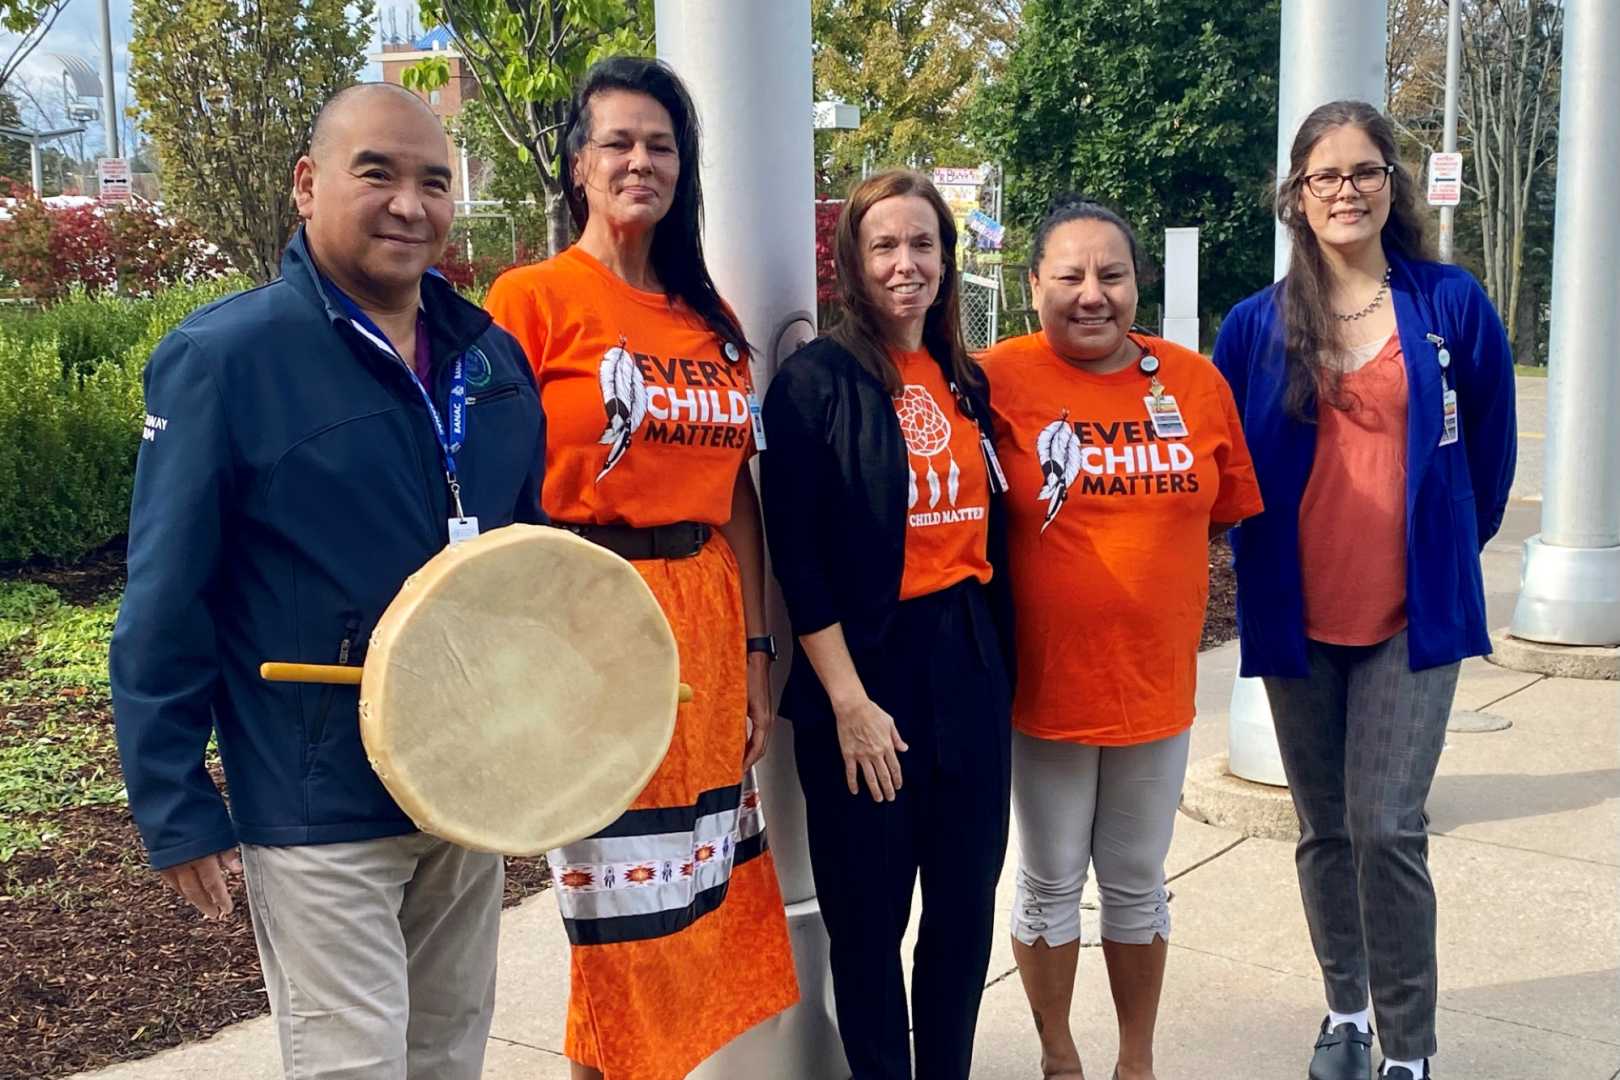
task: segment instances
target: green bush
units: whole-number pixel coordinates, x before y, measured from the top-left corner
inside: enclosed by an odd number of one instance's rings
[[[151,301],[115,297],[107,294],[91,298],[78,285],[68,300],[27,314],[8,315],[0,332],[28,344],[55,338],[55,347],[66,370],[89,374],[102,359],[124,356],[147,328]]]
[[[238,279],[168,290],[150,299],[130,301],[76,297],[41,312],[21,317],[9,313],[0,328],[0,564],[40,558],[72,560],[95,550],[125,532],[144,410],[140,382],[142,367],[159,340],[195,308],[243,285]]]

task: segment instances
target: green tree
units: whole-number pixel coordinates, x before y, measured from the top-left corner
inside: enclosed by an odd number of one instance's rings
[[[27,144],[17,139],[0,136],[0,197],[4,197],[7,181],[28,185],[31,175],[30,152]],[[17,126],[20,122],[20,111],[14,98],[8,93],[0,90],[0,127]]]
[[[479,86],[479,104],[473,106],[462,130],[470,136],[469,147],[496,164],[496,172],[510,182],[518,172],[526,172],[530,192],[546,208],[548,253],[555,254],[570,243],[570,223],[565,204],[559,143],[574,83],[592,63],[605,56],[648,53],[652,42],[652,0],[419,0],[423,25],[446,27],[462,60],[470,67]],[[448,60],[434,57],[406,70],[405,85],[427,92],[449,81]],[[503,153],[492,137],[496,131],[511,150]],[[511,166],[514,154],[521,170]]]
[[[1455,219],[1454,259],[1478,275],[1505,322],[1516,354],[1529,362],[1543,351],[1541,312],[1551,286],[1551,239],[1561,66],[1562,0],[1468,0],[1462,3],[1458,148],[1464,155],[1464,198]],[[1414,59],[1407,65],[1391,64],[1390,114],[1403,136],[1403,149],[1420,166],[1442,143],[1445,66],[1446,0],[1390,0],[1392,57],[1399,40]]]
[[[158,151],[166,199],[202,228],[236,268],[261,282],[278,273],[280,253],[298,221],[290,194],[293,166],[307,147],[314,120],[324,101],[356,79],[370,35],[368,0],[134,0],[130,87],[143,117],[142,128]]]
[[[974,165],[982,159],[967,126],[967,107],[986,79],[998,72],[1019,26],[1018,0],[812,0],[813,71],[816,100],[838,100],[861,107],[861,127],[851,132],[817,132],[818,188],[824,193],[842,195],[867,166],[911,165],[925,169],[934,165]]]
[[[1113,205],[1135,226],[1149,251],[1162,252],[1162,229],[1173,226],[1199,226],[1202,251],[1200,301],[1204,314],[1217,315],[1272,278],[1273,227],[1268,198],[1275,168],[1279,18],[1278,0],[1253,4],[1212,0],[1029,0],[1023,6],[1023,25],[1003,75],[979,96],[972,115],[980,139],[1007,171],[1007,216],[1016,223],[1033,224],[1053,195],[1072,190]]]

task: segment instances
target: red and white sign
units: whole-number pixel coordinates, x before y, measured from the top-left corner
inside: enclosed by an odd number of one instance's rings
[[[1427,199],[1430,206],[1458,206],[1461,200],[1463,161],[1461,153],[1432,153],[1429,160]]]
[[[101,205],[128,205],[132,199],[130,170],[128,160],[123,158],[103,158],[98,161],[99,193]]]
[[[983,180],[980,168],[974,167],[940,167],[932,170],[932,180],[936,186],[958,185],[963,186],[979,186]]]

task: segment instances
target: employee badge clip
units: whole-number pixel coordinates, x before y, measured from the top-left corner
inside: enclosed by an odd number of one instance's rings
[[[1442,388],[1442,431],[1438,444],[1443,447],[1457,443],[1459,439],[1459,419],[1457,391],[1449,385],[1449,369],[1451,357],[1444,338],[1434,333],[1426,333],[1425,338],[1437,348],[1436,359],[1441,370]]]
[[[1151,354],[1144,353],[1138,364],[1140,370],[1148,376],[1150,393],[1143,398],[1150,421],[1157,436],[1161,438],[1180,438],[1188,435],[1188,430],[1175,397],[1169,394],[1158,377],[1161,362]]]

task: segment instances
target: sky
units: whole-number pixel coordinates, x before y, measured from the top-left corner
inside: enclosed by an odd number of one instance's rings
[[[61,66],[46,54],[54,52],[76,54],[86,59],[99,74],[101,52],[99,0],[70,0],[44,41],[20,69],[44,106],[56,114],[50,119],[59,121],[62,116]],[[108,0],[111,18],[117,103],[120,114],[129,105],[127,72],[132,0]],[[100,120],[89,125],[83,141],[86,154],[101,152],[104,141]],[[389,0],[379,0],[378,8],[398,8],[402,24],[407,8],[414,10],[415,5]],[[25,123],[33,125],[42,119],[19,93]],[[380,70],[374,65],[368,65],[359,76],[363,79],[380,78]],[[124,119],[122,139],[127,139],[132,122]],[[0,46],[9,45],[12,39],[0,30]]]

